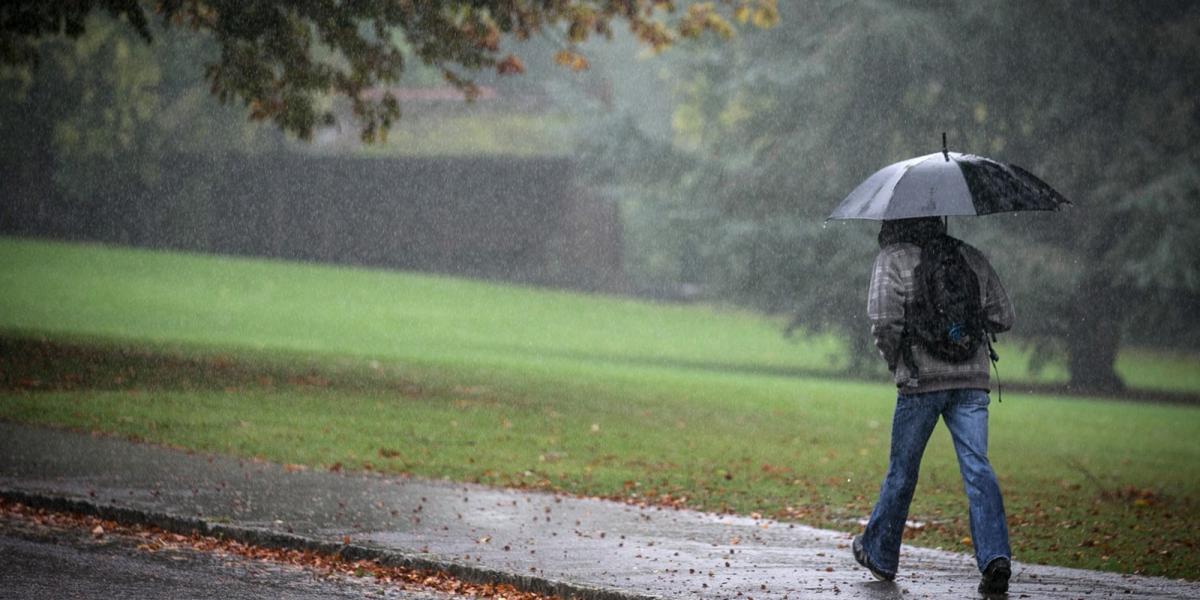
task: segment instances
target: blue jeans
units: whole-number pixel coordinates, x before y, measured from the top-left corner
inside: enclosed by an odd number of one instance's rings
[[[893,422],[889,466],[878,499],[863,536],[863,545],[872,563],[880,570],[894,575],[898,566],[900,546],[909,508],[917,482],[922,454],[940,415],[952,436],[969,504],[970,527],[977,565],[981,571],[995,558],[1011,556],[1005,513],[999,487],[987,456],[989,396],[986,391],[978,389],[956,389],[943,391],[898,396]]]

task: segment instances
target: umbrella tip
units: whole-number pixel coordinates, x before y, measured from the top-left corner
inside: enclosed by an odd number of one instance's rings
[[[947,139],[946,132],[942,132],[942,140],[943,152],[945,161],[949,161],[948,151],[947,146]]]

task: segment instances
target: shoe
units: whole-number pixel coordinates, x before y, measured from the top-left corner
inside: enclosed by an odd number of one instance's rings
[[[860,565],[868,570],[877,580],[890,582],[894,580],[895,574],[888,574],[878,569],[872,564],[867,555],[862,542],[862,536],[857,536],[853,539],[852,546],[853,554],[855,559]]]
[[[1009,559],[1004,557],[999,557],[991,561],[984,570],[982,576],[978,589],[981,594],[1005,594],[1008,590],[1008,583],[1011,576],[1011,564]]]

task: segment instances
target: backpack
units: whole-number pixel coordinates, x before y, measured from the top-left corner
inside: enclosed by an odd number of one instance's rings
[[[944,362],[961,363],[974,357],[982,344],[987,343],[988,334],[977,275],[967,262],[960,249],[962,242],[945,235],[931,239],[922,245],[921,259],[913,271],[914,291],[906,321],[907,343],[903,344],[906,360],[915,378],[917,369],[911,354],[911,343],[918,343],[932,356]]]

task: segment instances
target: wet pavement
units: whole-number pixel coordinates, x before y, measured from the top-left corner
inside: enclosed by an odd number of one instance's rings
[[[894,584],[876,582],[852,561],[847,534],[770,521],[660,508],[641,508],[613,502],[415,479],[315,471],[213,455],[177,451],[105,437],[0,423],[0,494],[18,498],[62,499],[86,506],[115,509],[125,517],[154,522],[194,523],[228,535],[245,532],[284,544],[316,542],[387,560],[411,561],[412,567],[437,565],[467,579],[496,579],[539,591],[553,590],[582,598],[975,598],[978,575],[971,556],[905,546],[901,574]],[[1015,563],[1009,598],[1200,598],[1199,583],[1024,564]]]

